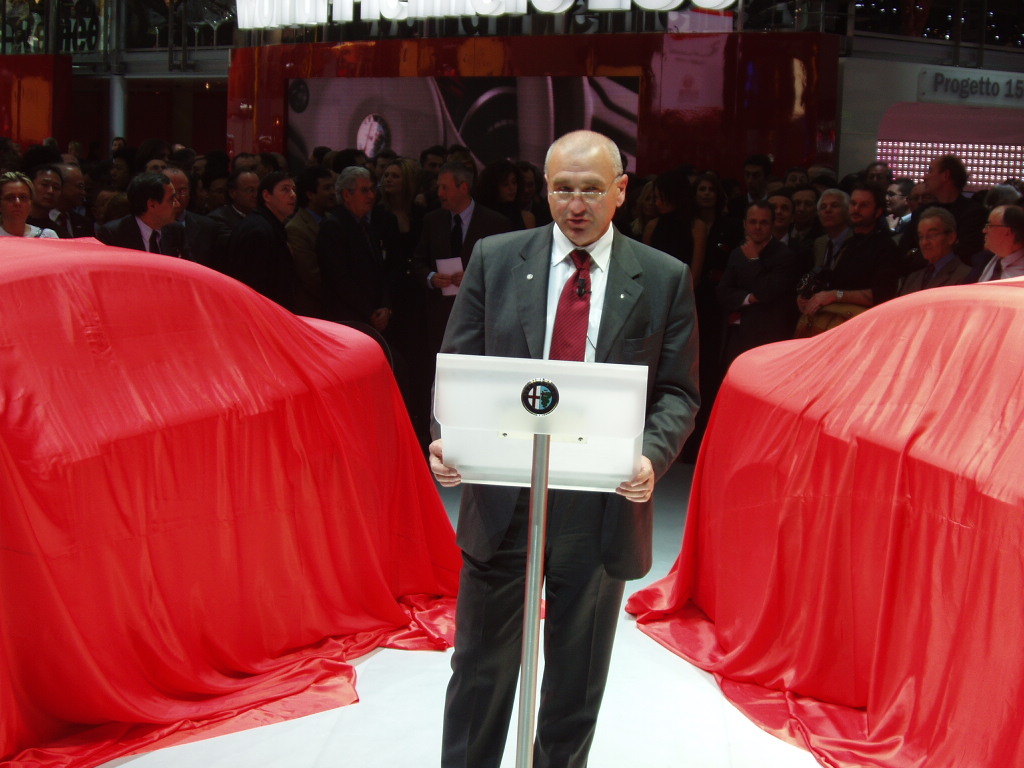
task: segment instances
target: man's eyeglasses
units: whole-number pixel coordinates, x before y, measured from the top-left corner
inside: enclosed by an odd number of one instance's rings
[[[18,194],[12,193],[3,196],[2,198],[3,202],[10,203],[26,203],[31,201],[31,197],[26,194]]]
[[[906,197],[906,196],[899,192],[887,191],[886,194],[887,197]]]
[[[1009,225],[1000,224],[986,223],[983,228],[983,230],[987,230],[995,228],[1010,228]]]
[[[560,203],[569,203],[577,196],[584,202],[588,204],[594,204],[609,194],[615,187],[615,183],[619,177],[616,177],[609,188],[604,190],[590,189],[577,190],[561,189],[552,190],[548,192],[549,197]]]

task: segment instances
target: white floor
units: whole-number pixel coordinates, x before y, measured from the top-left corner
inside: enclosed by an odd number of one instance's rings
[[[378,650],[357,661],[359,703],[307,717],[110,762],[107,767],[172,768],[199,766],[206,768],[335,768],[425,768],[437,765],[442,711],[450,654]],[[609,684],[590,761],[590,768],[808,768],[819,765],[808,752],[772,737],[751,723],[723,697],[713,677],[685,662],[640,632],[624,612],[617,636]],[[654,569],[646,579],[627,585],[627,594],[666,575],[679,552],[692,467],[678,464],[659,485],[655,533]],[[513,722],[503,768],[515,766],[515,726]],[[457,493],[445,492],[445,502],[453,512],[457,505]]]

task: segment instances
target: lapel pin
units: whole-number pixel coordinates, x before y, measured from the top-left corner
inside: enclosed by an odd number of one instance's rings
[[[534,275],[531,273],[527,275],[527,279],[529,280],[533,279]]]

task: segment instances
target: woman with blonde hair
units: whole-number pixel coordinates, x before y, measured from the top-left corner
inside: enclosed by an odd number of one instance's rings
[[[650,178],[644,185],[637,197],[632,210],[633,216],[630,226],[630,235],[637,240],[642,239],[649,223],[658,217],[659,212],[655,202],[655,192],[654,179]]]
[[[403,248],[411,254],[418,240],[421,221],[425,210],[415,202],[419,168],[418,164],[410,158],[396,158],[388,163],[383,170],[379,184],[381,205],[396,217]]]
[[[0,173],[0,236],[30,237],[35,238],[58,238],[57,233],[51,229],[37,227],[27,223],[31,210],[34,188],[30,179],[24,174],[15,171]]]

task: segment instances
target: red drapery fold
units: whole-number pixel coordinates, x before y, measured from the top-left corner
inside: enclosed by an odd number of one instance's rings
[[[357,700],[349,660],[380,646],[440,650],[450,645],[460,560],[451,526],[421,454],[387,363],[375,342],[351,329],[295,317],[231,279],[188,262],[81,242],[4,239],[0,259],[0,754],[21,766],[90,766],[139,749],[318,711]]]
[[[983,768],[1024,765],[1024,665],[1017,650],[1024,626],[1024,381],[1024,280],[932,290],[882,305],[817,338],[762,347],[743,356],[731,368],[715,407],[695,475],[683,548],[670,576],[631,597],[627,607],[649,635],[699,666],[716,674],[726,695],[760,726],[811,750],[824,765]]]

